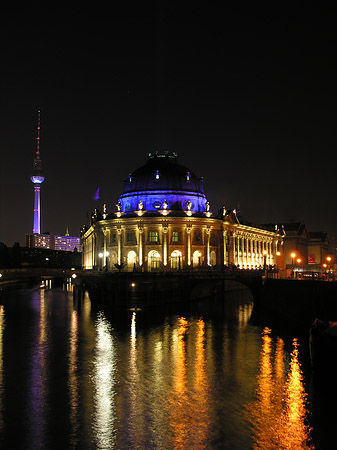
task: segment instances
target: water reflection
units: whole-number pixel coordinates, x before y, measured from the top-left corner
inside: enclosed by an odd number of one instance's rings
[[[180,317],[177,322],[177,328],[173,330],[171,348],[173,364],[172,366],[173,384],[169,394],[167,406],[167,412],[169,419],[171,441],[169,447],[174,449],[205,448],[208,438],[210,422],[210,399],[208,375],[206,365],[205,322],[201,319],[194,321],[188,321],[185,317]]]
[[[27,407],[28,409],[27,414],[30,424],[29,428],[28,441],[29,448],[34,448],[34,443],[39,443],[38,448],[42,448],[45,438],[44,434],[45,430],[45,415],[44,415],[46,403],[46,351],[48,344],[47,313],[46,299],[44,290],[34,291],[33,304],[39,315],[39,320],[36,324],[37,328],[33,331],[34,341],[31,347],[29,380],[28,384],[29,388],[29,395]]]
[[[110,326],[103,313],[100,313],[96,322],[96,342],[94,366],[95,405],[94,429],[97,448],[114,448],[115,434],[115,407],[114,403],[115,389],[115,372],[116,368],[115,351],[115,345]]]
[[[299,353],[303,356],[298,342],[294,339],[290,355],[282,339],[273,336],[270,329],[265,328],[261,337],[261,328],[251,323],[252,302],[227,298],[226,303],[199,310],[193,304],[193,312],[185,308],[180,313],[153,313],[147,310],[137,312],[100,310],[85,296],[81,299],[66,291],[40,289],[10,296],[0,309],[0,446],[4,448],[58,448],[89,449],[93,448],[144,449],[197,449],[201,448],[224,449],[310,449],[310,430],[307,425],[308,409],[304,380],[299,361]],[[16,420],[23,437],[17,435]]]
[[[277,337],[275,352],[270,328],[264,328],[262,336],[262,345],[260,363],[260,372],[257,379],[256,401],[247,406],[247,417],[251,424],[255,442],[254,449],[296,449],[300,450],[314,448],[311,443],[310,430],[307,424],[308,413],[307,404],[307,397],[303,383],[303,377],[298,358],[298,342],[294,338],[289,370],[286,366],[285,361],[284,342]]]
[[[70,410],[70,426],[71,432],[70,440],[75,447],[76,445],[79,426],[78,419],[79,413],[78,409],[79,405],[79,387],[78,364],[78,312],[72,308],[74,303],[70,302],[70,319],[69,342],[68,371],[69,398]]]

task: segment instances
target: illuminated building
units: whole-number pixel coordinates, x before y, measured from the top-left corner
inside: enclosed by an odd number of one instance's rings
[[[81,246],[80,237],[76,237],[67,235],[63,236],[59,235],[55,235],[52,233],[47,233],[43,234],[32,234],[26,235],[26,246],[30,248],[41,248],[72,252],[78,250],[76,251],[81,251]]]
[[[285,235],[283,248],[287,266],[289,268],[293,267],[295,271],[312,272],[322,272],[323,268],[322,264],[326,262],[326,258],[330,255],[334,255],[335,252],[330,250],[328,234],[323,231],[309,231],[306,225],[300,222],[295,222],[293,223],[284,223],[283,227],[285,231]],[[296,263],[298,259],[302,262],[300,264]],[[291,255],[295,255],[292,259]]]
[[[116,269],[153,271],[158,270],[172,270],[205,267],[236,266],[242,268],[253,269],[276,265],[276,255],[284,236],[275,228],[259,227],[244,223],[239,219],[235,210],[228,210],[224,207],[213,214],[203,188],[203,179],[196,176],[192,171],[178,163],[176,153],[149,153],[147,163],[128,175],[124,182],[124,188],[116,204],[116,211],[109,214],[105,204],[102,212],[95,210],[92,215],[90,228],[82,228],[83,269],[100,269],[112,270]]]

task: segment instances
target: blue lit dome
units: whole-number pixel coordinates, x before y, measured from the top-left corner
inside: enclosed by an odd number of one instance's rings
[[[119,199],[122,212],[127,212],[138,211],[140,201],[144,211],[155,211],[165,209],[172,211],[182,211],[188,209],[195,212],[205,212],[207,200],[203,190],[203,179],[196,176],[192,171],[178,163],[176,154],[167,152],[162,153],[157,152],[153,153],[149,153],[147,163],[129,174],[128,178],[123,181],[124,185],[123,192]]]

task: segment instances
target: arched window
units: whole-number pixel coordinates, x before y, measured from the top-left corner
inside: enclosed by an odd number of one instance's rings
[[[159,269],[160,263],[160,254],[155,250],[153,250],[149,252],[148,257],[148,270],[150,271],[154,271]]]
[[[200,251],[195,251],[193,254],[193,267],[197,267],[202,265],[202,255]]]
[[[212,266],[215,266],[216,264],[216,253],[215,251],[211,251],[210,256],[210,262]]]
[[[133,251],[129,251],[127,255],[127,261],[128,271],[132,271],[135,266],[137,257],[136,258],[136,253]]]
[[[182,264],[182,256],[180,251],[178,250],[176,250],[172,252],[170,256],[171,256],[171,268],[175,270],[177,270],[181,268]]]

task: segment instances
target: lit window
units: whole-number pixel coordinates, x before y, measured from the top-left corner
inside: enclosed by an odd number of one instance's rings
[[[153,242],[158,242],[158,232],[154,231],[150,231],[149,234],[149,242],[155,243]]]
[[[172,242],[180,242],[181,240],[181,232],[175,231],[173,231],[172,234]]]

